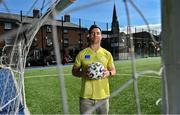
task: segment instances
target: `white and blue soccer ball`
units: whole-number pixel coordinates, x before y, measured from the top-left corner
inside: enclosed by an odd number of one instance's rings
[[[92,79],[96,80],[102,78],[103,77],[104,69],[104,65],[102,63],[98,62],[94,62],[90,64],[89,64],[87,69],[87,73],[89,78]]]

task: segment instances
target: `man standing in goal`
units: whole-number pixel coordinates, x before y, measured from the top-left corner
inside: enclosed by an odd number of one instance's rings
[[[103,48],[101,46],[102,35],[101,30],[97,25],[92,25],[89,30],[89,34],[90,46],[81,51],[76,57],[74,65],[72,69],[72,74],[77,77],[81,77],[82,81],[81,84],[80,103],[80,112],[81,114],[85,114],[87,113],[89,114],[93,112],[93,108],[95,108],[97,114],[108,114],[109,110],[109,98],[110,94],[109,87],[109,83],[108,78],[116,74],[116,70],[114,64],[113,58],[110,52]],[[100,79],[90,79],[88,72],[87,73],[88,65],[89,65],[94,62],[97,62],[102,63],[105,69],[103,71],[103,76],[100,77]]]

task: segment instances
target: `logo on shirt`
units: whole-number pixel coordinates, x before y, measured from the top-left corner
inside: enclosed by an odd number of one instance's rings
[[[102,56],[101,58],[100,56],[100,61],[105,62],[107,61],[106,57]]]
[[[90,59],[90,55],[85,55],[85,59]]]

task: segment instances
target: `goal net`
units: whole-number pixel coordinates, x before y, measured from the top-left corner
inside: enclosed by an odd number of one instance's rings
[[[75,0],[57,0],[53,2],[44,14],[34,22],[30,22],[30,24],[26,24],[22,22],[17,29],[11,31],[1,35],[1,37],[8,36],[14,36],[14,32],[16,37],[12,45],[7,45],[7,43],[3,49],[3,54],[1,58],[0,81],[0,114],[26,114],[26,102],[25,98],[24,77],[24,73],[26,62],[26,58],[34,38],[40,28],[45,22],[49,17],[53,18],[60,12],[70,5]],[[141,77],[147,74],[154,74],[158,76],[161,76],[163,70],[163,102],[162,109],[163,113],[180,113],[180,105],[177,100],[180,98],[177,87],[179,87],[178,83],[179,79],[178,74],[179,76],[179,61],[180,57],[178,51],[180,48],[178,48],[179,44],[178,33],[179,27],[180,27],[178,22],[180,17],[178,11],[180,3],[175,0],[162,0],[162,25],[163,33],[162,31],[163,45],[163,67],[158,70],[160,71],[150,71],[152,70],[142,71],[138,72],[136,64],[133,39],[131,28],[128,28],[128,32],[130,48],[131,66],[132,71],[131,78],[126,82],[120,86],[111,94],[110,99],[111,99],[117,95],[133,83],[134,89],[134,94],[136,106],[136,110],[138,114],[141,114],[141,107],[139,95],[138,80]],[[62,98],[63,112],[68,114],[68,108],[66,92],[63,73],[61,62],[60,45],[59,47],[57,36],[57,27],[53,26],[52,30],[53,36],[54,47],[56,56],[58,75],[60,81]],[[150,28],[148,22],[142,13],[133,0],[122,0],[125,7],[125,11],[127,16],[126,19],[129,27],[131,27],[131,16],[132,12],[129,11],[129,7],[132,6],[147,26],[149,32]],[[68,11],[65,13],[69,13],[84,9],[94,5],[99,4],[106,0],[100,0],[89,5],[88,4]],[[159,43],[154,38],[152,34],[150,34],[153,43],[159,47]],[[103,104],[103,102],[97,105],[93,108],[86,113],[96,110],[95,109]],[[0,3],[9,11],[8,7],[4,4],[3,0],[1,0]],[[52,26],[57,24],[54,22],[52,22]],[[37,2],[35,0],[34,4]],[[170,54],[173,52],[173,55]]]
[[[3,37],[12,36],[16,36],[14,40],[12,41],[5,40],[5,46],[4,46],[1,58],[0,80],[0,114],[28,114],[25,97],[24,80],[24,73],[26,62],[26,58],[30,48],[33,40],[40,28],[43,24],[48,18],[48,17],[52,17],[56,15],[56,12],[60,12],[73,2],[73,0],[56,0],[49,8],[45,14],[41,16],[38,20],[29,24],[20,23],[18,28],[6,33],[3,35],[1,35],[2,39]],[[2,1],[0,1],[8,11],[9,11],[7,5]],[[65,113],[67,108],[65,104],[64,108],[64,112],[65,110]],[[63,93],[65,92],[64,90]]]

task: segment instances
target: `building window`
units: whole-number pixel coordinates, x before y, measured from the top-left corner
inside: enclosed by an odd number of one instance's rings
[[[82,39],[79,39],[78,43],[79,45],[80,50],[81,49],[83,45],[83,43]]]
[[[46,45],[48,46],[52,46],[53,44],[52,37],[46,37]]]
[[[68,30],[66,29],[62,30],[65,32],[63,33],[68,33]]]
[[[12,24],[10,23],[5,23],[4,25],[4,29],[8,30],[12,29]]]
[[[13,45],[14,41],[12,37],[10,36],[5,36],[7,37],[3,40],[5,40],[5,44],[8,45]]]
[[[47,26],[47,30],[45,31],[49,32],[52,32],[52,26],[48,25],[50,26]]]
[[[34,59],[38,60],[39,58],[40,60],[40,51],[38,50],[34,50]]]
[[[69,45],[69,40],[70,39],[66,38],[64,40],[64,47],[68,47]]]

